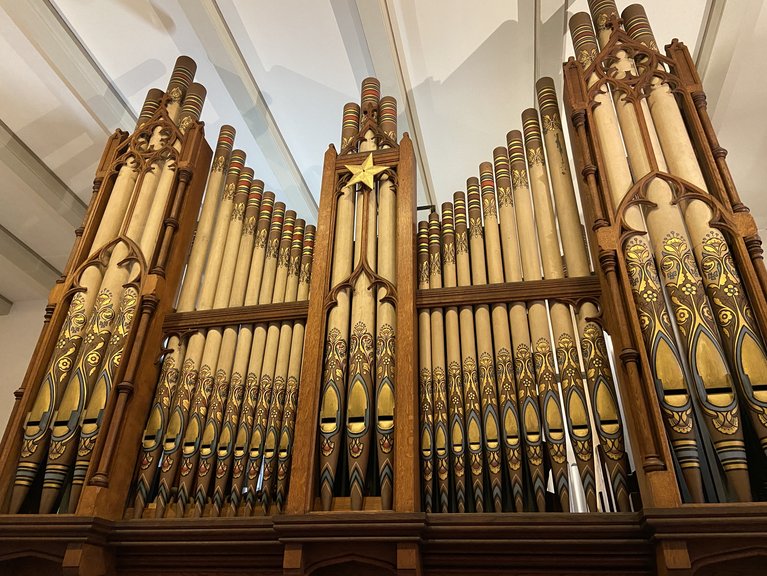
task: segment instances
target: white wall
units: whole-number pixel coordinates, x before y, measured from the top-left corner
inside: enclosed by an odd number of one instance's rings
[[[0,434],[4,431],[14,402],[13,392],[19,387],[24,376],[43,323],[46,300],[29,300],[14,303],[9,314],[4,316],[0,316],[0,364],[2,371],[0,378]]]

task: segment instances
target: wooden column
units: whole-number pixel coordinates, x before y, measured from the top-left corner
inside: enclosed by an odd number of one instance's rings
[[[303,514],[312,510],[317,480],[317,420],[324,353],[324,338],[327,319],[325,300],[329,290],[333,240],[333,230],[331,226],[331,230],[318,230],[315,240],[312,275],[303,359],[301,367],[302,380],[299,392],[295,426],[295,435],[290,475],[292,479],[301,478],[302,483],[296,483],[288,490],[285,512],[289,514]],[[336,160],[338,156],[335,147],[331,144],[325,154],[318,218],[318,226],[335,221],[336,171]]]
[[[406,132],[400,142],[399,150],[396,235],[397,239],[397,341],[395,380],[395,447],[394,511],[399,512],[414,512],[420,510],[420,502],[418,442],[418,386],[417,323],[415,302],[416,282],[416,220],[416,169],[413,143]]]

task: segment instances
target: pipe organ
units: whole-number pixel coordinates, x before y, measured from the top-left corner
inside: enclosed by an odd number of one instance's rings
[[[441,206],[416,207],[416,161],[410,136],[397,132],[397,103],[373,77],[362,81],[360,99],[342,107],[340,144],[326,150],[317,223],[306,222],[249,167],[231,126],[223,126],[211,150],[200,117],[206,95],[191,58],[179,57],[165,91],[150,90],[132,134],[118,131],[108,140],[94,180],[93,196],[62,278],[51,290],[43,330],[15,402],[0,456],[0,567],[10,573],[95,574],[394,574],[713,574],[761,566],[767,461],[767,277],[755,221],[741,201],[706,107],[705,94],[688,49],[677,39],[660,51],[642,6],[630,5],[620,14],[613,0],[589,0],[590,13],[575,14],[569,24],[575,56],[564,63],[561,101],[551,77],[535,83],[535,105],[498,125],[498,144]]]

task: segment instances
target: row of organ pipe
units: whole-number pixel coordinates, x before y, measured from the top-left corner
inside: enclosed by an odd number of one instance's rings
[[[133,507],[134,517],[141,517],[148,505],[154,509],[154,516],[251,515],[259,503],[267,513],[273,503],[281,510],[286,495],[303,346],[304,321],[281,321],[221,325],[170,336],[140,452]],[[315,229],[274,197],[245,165],[245,152],[233,150],[234,130],[226,125],[220,133],[195,238],[177,304],[177,312],[213,310],[307,300],[308,296]],[[168,508],[172,501],[176,505],[172,513]]]
[[[531,300],[419,310],[419,341],[421,416],[421,449],[424,508],[428,511],[524,511],[606,509],[630,510],[627,460],[620,412],[602,329],[595,321],[599,316],[595,303]],[[494,149],[492,162],[480,163],[478,176],[467,179],[467,193],[455,192],[452,203],[442,204],[441,216],[432,212],[427,222],[418,223],[418,280],[420,289],[559,279],[591,275],[587,251],[578,212],[552,79],[544,78],[536,85],[545,128],[542,134],[538,113],[530,108],[521,115],[524,132],[508,132],[507,146]],[[578,495],[572,493],[568,463],[578,469]],[[546,496],[550,473],[557,498],[554,505]],[[598,476],[605,478],[603,498],[598,506]]]

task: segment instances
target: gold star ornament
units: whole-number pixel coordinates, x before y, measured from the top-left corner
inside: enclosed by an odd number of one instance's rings
[[[348,184],[350,186],[360,182],[373,191],[374,188],[374,179],[376,175],[388,169],[388,166],[375,166],[373,160],[373,155],[371,152],[361,165],[347,165],[345,166],[353,175]]]

